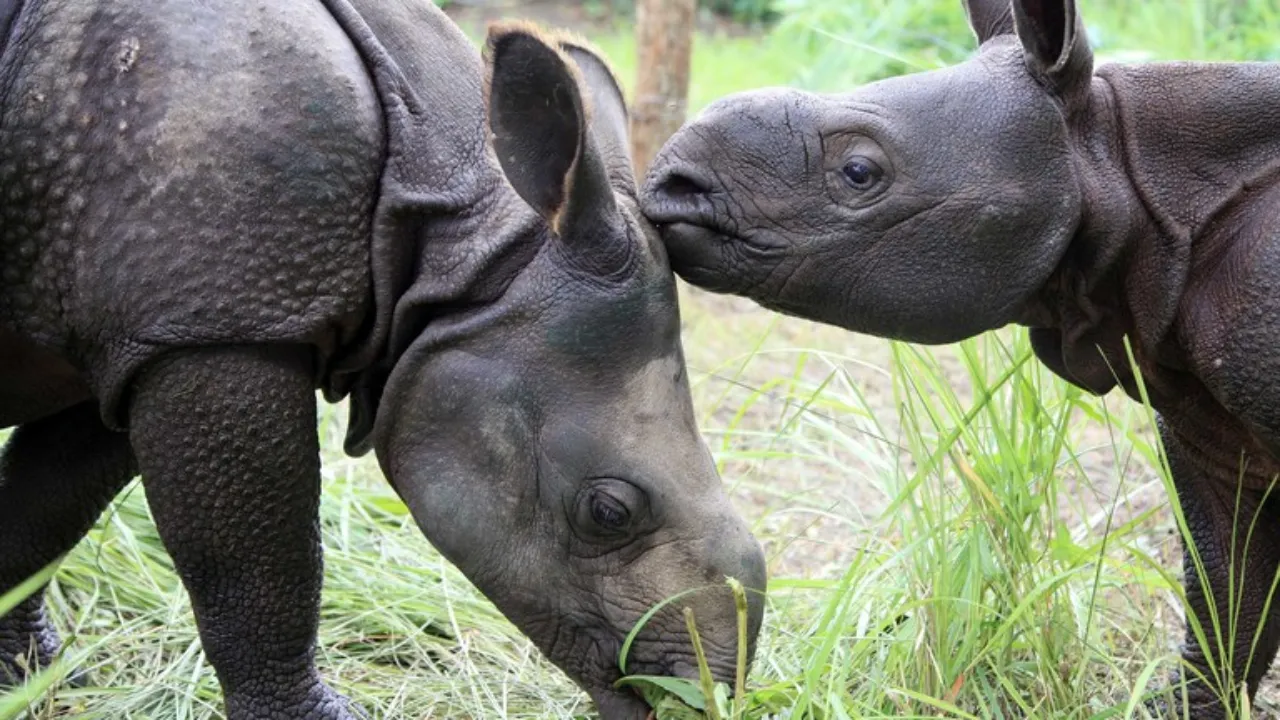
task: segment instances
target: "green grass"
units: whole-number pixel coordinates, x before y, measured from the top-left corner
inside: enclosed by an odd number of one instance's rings
[[[1120,397],[1091,398],[1063,384],[1036,363],[1022,334],[1005,331],[949,347],[928,349],[861,338],[685,289],[686,342],[701,423],[736,503],[750,519],[770,558],[769,606],[759,652],[742,704],[725,701],[722,716],[757,718],[1069,718],[1142,717],[1135,700],[1178,667],[1175,642],[1181,635],[1177,514],[1164,500],[1169,485],[1146,408]],[[354,460],[340,454],[345,408],[323,407],[320,430],[325,461],[322,517],[327,565],[319,659],[326,677],[380,718],[572,718],[592,716],[589,704],[420,534],[370,458]],[[20,692],[0,697],[0,717],[194,719],[219,717],[218,685],[199,648],[188,604],[149,518],[141,485],[133,484],[57,571],[47,598],[67,644],[64,661]],[[782,83],[832,92],[886,75],[959,61],[972,52],[959,1],[786,0],[782,22],[766,37],[699,36],[696,41],[690,107],[696,109],[729,92]],[[1082,7],[1101,57],[1264,59],[1277,57],[1277,11],[1272,2],[1126,1]],[[611,56],[625,85],[635,77],[633,38],[626,30],[592,37]],[[68,687],[63,677],[72,666],[89,672],[85,687]]]
[[[1142,545],[1150,539],[1153,510],[1132,513],[1123,523],[1111,521],[1111,510],[1152,489],[1150,483],[1118,484],[1110,504],[1094,522],[1064,522],[1062,477],[1083,474],[1079,461],[1088,451],[1076,436],[1083,415],[1112,413],[1116,408],[1063,386],[1032,361],[1025,339],[994,334],[956,347],[972,398],[957,397],[935,352],[895,344],[889,367],[898,415],[895,430],[857,397],[856,383],[843,381],[840,370],[814,384],[791,384],[796,415],[781,420],[774,443],[807,434],[878,456],[885,471],[879,481],[892,501],[876,521],[856,530],[859,545],[838,577],[821,581],[775,578],[771,583],[771,622],[755,679],[765,686],[752,701],[779,700],[801,717],[1092,717],[1127,700],[1135,677],[1150,659],[1167,659],[1163,631],[1153,626],[1162,613],[1151,593],[1167,591],[1169,578],[1151,569],[1165,564]],[[1114,439],[1103,449],[1125,464],[1153,459],[1141,407],[1120,403]],[[837,414],[863,418],[863,429],[841,429],[821,420]]]
[[[1166,564],[1145,547],[1151,510],[1122,523],[1062,523],[1060,478],[1077,472],[1085,450],[1073,436],[1085,414],[1108,414],[1116,409],[1061,385],[1033,362],[1025,340],[994,334],[958,346],[972,399],[957,396],[934,352],[895,344],[889,368],[898,414],[886,418],[858,397],[858,385],[842,368],[855,360],[804,350],[790,352],[794,372],[779,386],[789,408],[773,427],[752,428],[750,401],[735,409],[735,420],[712,430],[722,467],[748,459],[763,466],[799,456],[831,462],[850,449],[880,466],[890,507],[869,525],[838,515],[854,532],[847,564],[825,578],[772,577],[767,623],[743,718],[791,707],[795,717],[1088,717],[1128,698],[1131,682],[1152,659],[1169,665],[1164,628],[1153,627],[1170,579],[1155,569]],[[584,699],[449,565],[431,550],[369,459],[350,460],[339,453],[343,421],[336,408],[324,408],[320,430],[325,450],[325,495],[322,514],[327,556],[320,662],[340,690],[359,698],[378,717],[582,717],[589,711]],[[70,663],[90,671],[90,687],[58,689],[31,701],[31,718],[209,718],[217,714],[218,689],[198,646],[184,595],[150,521],[140,485],[133,485],[61,567],[48,596],[69,644]],[[1144,440],[1141,407],[1122,403],[1110,451],[1126,462],[1150,462],[1154,451]],[[1148,487],[1120,485],[1112,501],[1118,506]],[[703,376],[700,398],[712,378],[733,376],[725,367]],[[809,365],[827,365],[831,371],[805,372]],[[737,375],[749,375],[753,353]]]

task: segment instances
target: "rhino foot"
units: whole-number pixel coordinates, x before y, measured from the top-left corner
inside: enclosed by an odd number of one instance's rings
[[[283,695],[276,693],[268,695],[252,695],[242,691],[226,696],[227,720],[366,720],[369,716],[351,703],[348,699],[327,686],[317,678],[313,678],[308,686],[299,687],[293,692]]]
[[[45,617],[42,598],[38,595],[26,599],[0,619],[0,688],[9,687],[21,684],[31,675],[52,663],[61,645],[59,637]]]
[[[1188,682],[1184,690],[1182,679],[1175,673],[1164,687],[1156,691],[1156,696],[1143,704],[1148,717],[1160,720],[1181,720],[1188,717],[1194,720],[1225,720],[1229,717],[1221,696],[1202,682]],[[1230,717],[1239,717],[1238,711]]]

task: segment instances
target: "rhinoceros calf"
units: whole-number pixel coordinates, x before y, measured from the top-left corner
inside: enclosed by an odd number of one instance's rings
[[[322,571],[317,510],[320,488],[314,390],[351,401],[350,453],[371,449],[428,538],[593,698],[606,718],[643,718],[647,707],[614,687],[620,643],[646,609],[672,594],[708,585],[720,588],[690,597],[719,677],[732,677],[737,623],[724,575],[763,591],[762,551],[728,503],[695,424],[681,351],[674,279],[658,236],[642,217],[626,151],[626,108],[604,62],[578,42],[511,25],[490,31],[486,66],[462,33],[427,0],[228,1],[138,0],[0,0],[0,267],[0,427],[17,426],[0,459],[0,591],[10,588],[74,546],[124,483],[140,471],[161,536],[190,594],[205,652],[219,675],[230,719],[351,718],[349,704],[320,681],[313,659]],[[0,620],[0,675],[19,680],[25,660],[46,664],[59,646],[36,597]],[[690,675],[696,670],[680,614],[661,612],[636,638],[629,670]],[[753,639],[763,610],[757,593],[749,613]]]
[[[1189,631],[1183,655],[1194,671],[1189,696],[1196,718],[1221,718],[1241,681],[1253,693],[1280,644],[1280,602],[1267,606],[1280,555],[1280,498],[1266,498],[1280,463],[1280,64],[1174,63],[1094,66],[1074,1],[970,0],[965,7],[981,48],[975,57],[957,66],[885,80],[840,96],[765,89],[723,99],[677,133],[655,161],[644,192],[644,212],[660,226],[673,266],[685,279],[711,290],[743,294],[777,310],[880,336],[929,343],[956,341],[1012,322],[1028,326],[1037,356],[1061,377],[1101,394],[1118,385],[1135,398],[1139,391],[1123,342],[1127,337],[1161,423],[1160,430],[1204,574],[1187,558],[1187,599],[1213,645],[1202,649]],[[1214,638],[1211,601],[1223,630],[1222,646]]]

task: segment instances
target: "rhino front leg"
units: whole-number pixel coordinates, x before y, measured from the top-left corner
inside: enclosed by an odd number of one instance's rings
[[[185,352],[160,361],[141,376],[130,410],[132,438],[158,529],[190,595],[204,649],[223,687],[228,720],[351,720],[347,701],[323,684],[313,663],[323,570],[318,520],[320,473],[311,354],[303,348],[216,348]]]
[[[9,439],[0,458],[0,594],[11,589],[73,548],[91,527],[106,506],[135,472],[127,435],[109,431],[100,420],[97,405],[89,401],[17,429]],[[59,638],[46,620],[42,592],[37,592],[0,619],[0,687],[22,681],[27,670],[49,664],[59,648]]]
[[[1235,487],[1203,472],[1174,432],[1162,426],[1161,432],[1178,496],[1205,573],[1202,578],[1189,551],[1184,552],[1185,588],[1189,606],[1203,628],[1209,647],[1201,647],[1188,623],[1182,658],[1195,672],[1183,671],[1188,681],[1186,703],[1190,718],[1209,720],[1239,716],[1239,690],[1243,681],[1251,698],[1280,646],[1280,592],[1272,598],[1270,612],[1263,615],[1280,562],[1280,487],[1268,494],[1260,490]],[[1180,695],[1175,707],[1166,709],[1166,717],[1185,717]],[[1218,631],[1211,616],[1211,601],[1216,612]]]

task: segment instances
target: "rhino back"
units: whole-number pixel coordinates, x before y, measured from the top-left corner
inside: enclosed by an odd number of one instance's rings
[[[357,336],[370,303],[369,248],[371,218],[385,151],[381,112],[362,58],[325,8],[318,2],[142,0],[25,0],[0,58],[0,326],[64,355],[85,372],[106,413],[133,371],[165,348],[237,343],[304,342],[326,353]]]

